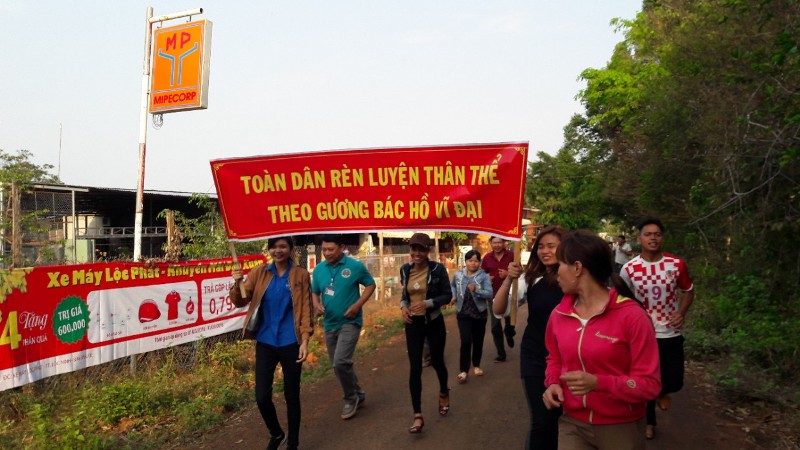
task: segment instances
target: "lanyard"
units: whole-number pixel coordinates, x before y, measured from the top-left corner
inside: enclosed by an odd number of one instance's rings
[[[328,268],[329,272],[331,276],[331,278],[329,286],[333,286],[335,278],[341,268],[341,267],[338,263],[336,267],[336,271],[331,270],[331,266],[329,263]]]

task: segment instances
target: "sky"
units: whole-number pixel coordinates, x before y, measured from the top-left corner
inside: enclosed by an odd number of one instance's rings
[[[36,164],[49,164],[65,184],[136,189],[138,183],[140,111],[147,6],[158,16],[203,7],[203,15],[192,17],[213,22],[208,109],[164,114],[162,128],[154,129],[148,114],[145,190],[215,193],[209,161],[224,158],[348,149],[529,141],[529,161],[539,152],[555,153],[563,144],[563,128],[573,114],[584,111],[575,97],[585,85],[578,78],[584,68],[604,68],[621,36],[610,24],[612,18],[632,19],[641,9],[641,0],[456,0],[342,0],[214,1],[0,0],[0,149],[10,154],[22,149],[32,152]],[[170,26],[185,22],[185,18],[164,23]]]

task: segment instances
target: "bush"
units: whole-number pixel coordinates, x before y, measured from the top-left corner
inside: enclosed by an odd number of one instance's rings
[[[212,398],[197,397],[191,401],[178,405],[175,412],[178,427],[193,434],[205,430],[223,423],[225,416],[221,413],[223,412],[218,406],[219,402]]]
[[[738,401],[767,400],[772,404],[792,407],[800,398],[800,391],[797,387],[800,376],[800,361],[796,336],[800,333],[800,317],[793,311],[794,305],[792,301],[779,301],[777,295],[793,295],[771,287],[769,278],[761,274],[734,275],[718,278],[714,271],[706,271],[706,278],[696,285],[702,289],[693,308],[687,332],[687,353],[689,357],[708,361],[708,374],[721,393]]]
[[[698,302],[697,307],[699,313],[694,325],[710,339],[714,336],[719,336],[714,341],[724,353],[730,352],[741,357],[744,364],[753,365],[761,369],[775,372],[780,376],[790,378],[797,377],[800,370],[797,341],[794,337],[800,332],[800,318],[793,314],[790,306],[771,298],[769,287],[761,276],[751,275],[740,276],[732,275],[725,278],[714,294]]]
[[[100,390],[100,395],[95,406],[98,418],[106,423],[116,425],[124,418],[141,418],[158,415],[161,410],[170,407],[173,401],[166,392],[154,393],[142,379],[104,386]]]

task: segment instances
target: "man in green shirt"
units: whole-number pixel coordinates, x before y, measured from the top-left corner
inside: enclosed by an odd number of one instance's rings
[[[375,281],[364,265],[359,261],[344,254],[345,247],[342,235],[323,235],[322,240],[322,253],[325,260],[314,268],[312,280],[312,293],[314,308],[317,314],[322,315],[328,354],[336,375],[342,386],[345,403],[340,417],[345,420],[354,416],[358,407],[365,399],[365,394],[359,385],[353,365],[353,356],[363,323],[362,307],[375,291]],[[360,294],[360,286],[364,286],[364,291]]]

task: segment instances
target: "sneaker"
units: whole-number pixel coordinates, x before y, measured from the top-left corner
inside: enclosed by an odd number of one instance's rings
[[[345,403],[342,410],[341,417],[344,420],[350,419],[355,415],[358,408],[359,401],[358,397],[354,403]]]
[[[286,434],[284,433],[277,436],[271,436],[266,450],[277,450],[286,442],[287,438]]]
[[[646,425],[646,434],[645,432],[646,439],[650,440],[654,439],[655,431],[654,425]]]

